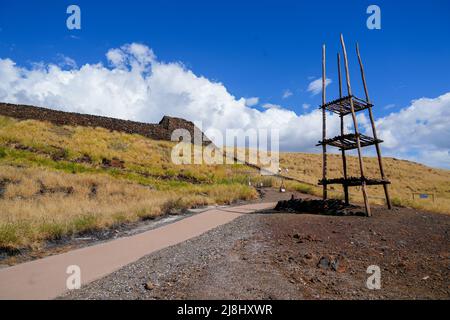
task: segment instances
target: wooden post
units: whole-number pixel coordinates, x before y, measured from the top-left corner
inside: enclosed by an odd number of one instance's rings
[[[360,68],[366,99],[367,103],[371,103],[368,92],[364,69],[362,61],[360,54],[359,46],[357,42],[356,49]],[[382,161],[381,151],[378,141],[375,145],[377,154],[381,177],[384,181],[386,178]],[[374,140],[378,140],[374,119],[372,109],[370,106],[369,111],[369,116],[372,128],[373,136]],[[388,209],[392,209],[391,201],[387,184],[383,184],[384,191],[387,205]]]
[[[325,44],[323,44],[322,51],[322,105],[326,104],[326,49]],[[324,143],[322,144],[323,152],[323,200],[327,200],[327,186],[326,182],[327,176],[327,163],[326,144]],[[322,110],[323,130],[322,141],[325,141],[326,137],[326,110],[323,106]]]
[[[356,139],[358,154],[361,177],[362,182],[361,187],[363,195],[366,211],[366,216],[371,216],[371,212],[366,189],[366,184],[365,180],[363,159],[362,157],[361,148],[358,125],[356,115],[354,109],[353,99],[354,98],[350,97],[350,103],[352,116],[354,127]],[[352,93],[350,81],[350,77],[348,65],[348,60],[343,35],[341,34],[340,38],[343,51],[344,57],[346,76],[347,87],[349,96],[352,96]]]
[[[340,59],[340,55],[338,52],[337,57],[338,72],[339,88],[339,98],[342,98],[342,89],[341,68]],[[343,149],[341,150],[343,165],[343,170],[344,178],[346,181],[347,177],[347,166],[345,150]],[[343,184],[345,204],[349,206],[349,200],[348,185]],[[340,123],[341,135],[344,135],[344,117],[341,113],[340,116]]]

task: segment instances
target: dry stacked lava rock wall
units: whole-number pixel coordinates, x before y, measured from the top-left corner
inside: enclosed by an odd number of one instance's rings
[[[4,103],[0,103],[0,115],[11,117],[21,120],[31,119],[42,121],[48,121],[57,125],[81,126],[94,127],[101,127],[106,129],[134,134],[139,134],[157,140],[163,140],[170,141],[173,130],[178,129],[185,129],[190,132],[193,143],[198,141],[193,141],[195,125],[190,121],[184,119],[166,116],[157,124],[151,124],[92,115],[67,112],[44,108],[26,105],[19,105]],[[210,143],[209,139],[202,133],[203,141],[205,145]]]

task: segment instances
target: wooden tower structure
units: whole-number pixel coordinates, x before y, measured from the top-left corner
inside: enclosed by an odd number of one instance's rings
[[[379,144],[384,141],[378,139],[372,110],[373,105],[369,97],[364,69],[359,50],[358,44],[356,44],[356,51],[359,63],[362,81],[365,93],[365,99],[361,99],[353,95],[352,91],[349,71],[347,54],[344,39],[341,33],[340,40],[343,53],[346,79],[347,95],[343,96],[341,73],[341,62],[339,52],[337,55],[337,60],[339,84],[339,98],[326,103],[326,48],[323,44],[322,51],[322,104],[320,107],[322,110],[323,130],[322,139],[318,145],[322,145],[323,151],[323,176],[318,185],[323,185],[323,199],[327,200],[327,186],[331,184],[339,184],[343,186],[345,203],[349,205],[349,196],[348,191],[349,187],[360,186],[362,191],[367,216],[371,216],[371,212],[368,198],[367,189],[367,185],[383,185],[387,207],[391,210],[391,204],[388,186],[390,182],[385,176],[380,148]],[[327,179],[327,146],[336,147],[340,149],[342,157],[343,173],[343,177],[331,179]],[[366,177],[364,170],[364,165],[362,153],[362,148],[366,147],[374,145],[376,149],[379,166],[380,175],[379,179]],[[326,133],[326,117],[328,111],[339,115],[340,119],[340,135],[332,138],[327,138]],[[348,177],[347,166],[346,151],[357,149],[358,155],[360,173],[359,177]],[[357,120],[356,113],[361,112],[366,110],[368,111],[372,129],[372,136],[368,136],[360,133]],[[344,119],[347,115],[351,115],[354,131],[354,133],[345,133],[344,128]]]

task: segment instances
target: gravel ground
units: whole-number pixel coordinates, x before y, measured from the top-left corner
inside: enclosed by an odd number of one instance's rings
[[[248,214],[186,242],[161,250],[62,297],[64,299],[343,299],[450,299],[449,216],[427,213],[404,208],[389,212],[378,206],[372,218],[289,214]],[[366,289],[367,268],[371,265],[378,265],[381,270],[381,290]]]

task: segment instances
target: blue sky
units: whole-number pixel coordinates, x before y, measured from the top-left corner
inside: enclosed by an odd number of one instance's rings
[[[436,96],[445,92],[450,82],[450,1],[375,1],[381,8],[382,30],[369,30],[366,26],[366,9],[372,1],[245,1],[103,1],[59,1],[3,1],[0,5],[0,56],[13,58],[19,64],[40,61],[58,61],[58,54],[69,56],[80,64],[98,62],[109,48],[132,42],[142,42],[154,49],[160,60],[181,61],[196,73],[223,83],[233,95],[246,97],[257,96],[263,101],[282,104],[301,114],[303,102],[315,106],[320,103],[320,95],[313,97],[305,90],[312,77],[320,77],[321,43],[327,43],[329,76],[334,81],[328,89],[330,98],[337,93],[335,54],[339,48],[339,33],[344,33],[350,57],[351,74],[356,92],[362,95],[359,74],[354,53],[354,42],[359,40],[367,74],[370,93],[377,106],[374,111],[379,116],[405,106],[412,100],[424,96]],[[65,26],[67,5],[79,4],[82,14],[82,30],[68,30]],[[282,99],[282,92],[287,89],[294,93],[289,99]]]
[[[339,49],[339,34],[344,33],[349,54],[351,78],[355,93],[363,97],[354,44],[358,40],[366,69],[370,95],[376,106],[374,110],[376,118],[385,117],[411,105],[412,100],[424,97],[435,98],[449,92],[450,56],[450,1],[444,1],[184,1],[56,1],[1,1],[0,6],[0,58],[10,58],[20,67],[29,68],[36,62],[60,64],[62,57],[71,57],[79,66],[101,62],[108,65],[105,53],[112,48],[118,48],[127,43],[141,43],[151,48],[160,62],[180,62],[189,70],[214,82],[219,82],[236,98],[259,97],[259,103],[252,107],[264,112],[262,105],[266,103],[276,104],[299,115],[308,113],[320,104],[320,94],[314,95],[307,91],[308,84],[321,76],[321,44],[326,43],[328,56],[327,77],[333,81],[327,89],[329,100],[337,96],[336,54]],[[67,30],[66,25],[66,7],[75,3],[81,7],[81,30]],[[369,30],[366,26],[366,9],[371,3],[381,7],[381,30]],[[286,89],[293,93],[287,98],[282,97]],[[304,104],[312,106],[308,109],[303,108]],[[407,155],[416,151],[404,151]]]

